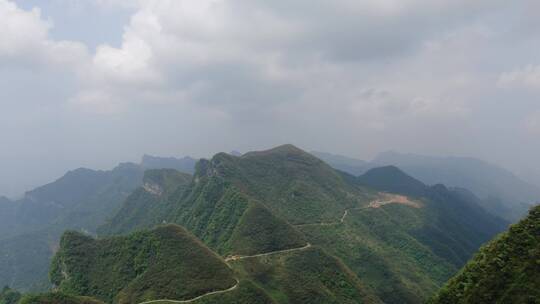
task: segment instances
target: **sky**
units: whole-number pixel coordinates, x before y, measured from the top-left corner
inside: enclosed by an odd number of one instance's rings
[[[285,143],[292,143],[306,150],[326,151],[367,160],[386,150],[435,155],[452,155],[477,157],[510,169],[529,181],[540,183],[540,4],[538,0],[298,0],[294,1],[228,0],[20,0],[16,1],[0,0],[0,194],[14,196],[59,177],[68,170],[80,167],[107,169],[122,161],[138,161],[144,153],[165,156],[209,157],[216,152],[260,150]]]

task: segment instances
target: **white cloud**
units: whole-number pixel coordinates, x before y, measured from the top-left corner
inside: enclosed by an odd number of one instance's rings
[[[499,78],[499,85],[506,88],[531,88],[540,89],[540,65],[527,65],[529,66],[522,67],[509,72],[502,73]]]
[[[17,115],[26,116],[28,111],[57,126],[57,116],[63,114],[76,125],[82,120],[99,121],[84,128],[82,138],[105,125],[117,134],[94,134],[95,138],[107,138],[113,146],[121,138],[133,138],[133,146],[141,145],[138,132],[143,132],[165,151],[174,142],[189,142],[184,147],[204,146],[208,151],[222,149],[217,142],[226,143],[236,150],[288,141],[314,148],[340,151],[379,150],[396,148],[402,150],[426,149],[422,153],[503,151],[500,142],[511,148],[517,139],[509,134],[523,132],[523,114],[538,110],[536,90],[520,90],[524,87],[538,87],[539,66],[526,64],[540,62],[537,17],[531,6],[536,0],[505,1],[501,0],[299,0],[295,1],[231,0],[136,0],[54,1],[69,3],[72,9],[99,15],[102,27],[92,32],[93,26],[74,27],[68,31],[55,31],[52,20],[45,18],[38,9],[24,10],[5,0],[0,0],[0,80],[9,84],[0,94],[0,102],[8,104],[8,114],[15,125],[21,123]],[[106,38],[100,29],[108,26],[107,18],[124,17],[109,23],[118,26],[112,33],[118,33],[121,20],[131,15],[120,35]],[[49,16],[62,16],[62,4],[43,9]],[[76,41],[64,41],[58,37],[78,37],[78,30],[91,47]],[[47,108],[54,115],[46,116],[34,104],[45,106],[54,103],[58,108]],[[118,150],[136,153],[134,148],[123,145]],[[21,101],[35,99],[39,101],[19,107]],[[532,131],[536,124],[531,117],[527,124]],[[50,137],[61,136],[65,130],[54,131]],[[73,145],[86,143],[73,136]],[[517,89],[495,90],[498,85]],[[212,140],[203,140],[201,134],[207,134]],[[30,127],[22,137],[33,134]]]
[[[29,11],[22,10],[14,3],[4,0],[0,0],[0,28],[3,28],[0,32],[0,60],[7,62],[14,61],[29,64],[35,63],[39,65],[77,65],[86,59],[87,53],[86,47],[82,43],[71,41],[56,41],[49,39],[48,33],[52,26],[52,22],[42,18],[39,8],[34,8]]]
[[[260,111],[271,108],[282,102],[302,102],[301,96],[308,96],[313,104],[328,94],[347,101],[347,90],[352,87],[367,86],[381,89],[390,86],[394,94],[404,94],[403,86],[396,88],[396,84],[406,79],[394,79],[395,83],[388,85],[379,81],[393,74],[384,71],[384,61],[399,55],[407,57],[411,48],[422,49],[425,42],[454,21],[435,22],[432,16],[443,10],[449,15],[461,16],[464,10],[477,11],[482,8],[482,0],[475,4],[465,1],[435,1],[427,3],[418,0],[404,1],[302,1],[292,4],[285,2],[203,0],[199,1],[176,0],[172,1],[140,1],[138,9],[125,29],[122,45],[118,48],[107,45],[99,46],[86,76],[86,91],[102,90],[103,95],[136,100],[144,93],[154,99],[170,99],[171,91],[192,97],[192,102],[211,103],[228,111],[236,111],[237,107],[256,103]],[[408,107],[412,103],[432,104],[445,98],[424,92],[409,92],[392,102],[391,107],[417,111],[419,107]],[[372,71],[381,74],[377,81],[370,81],[371,76],[363,70],[373,64]],[[377,110],[379,116],[390,112]],[[432,113],[438,107],[429,107]],[[133,96],[125,95],[130,89]],[[332,86],[328,82],[341,82]],[[329,91],[322,94],[320,88]],[[363,102],[355,99],[349,102]]]

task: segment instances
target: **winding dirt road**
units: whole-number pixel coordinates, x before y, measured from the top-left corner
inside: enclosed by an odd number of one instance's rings
[[[240,256],[236,255],[225,258],[225,262],[234,261],[243,259],[259,257],[272,255],[291,252],[304,250],[310,248],[312,245],[308,242],[305,246],[296,248],[288,249],[281,250],[264,253],[252,255]]]
[[[324,222],[295,225],[296,226],[312,226],[316,225],[321,226],[335,225],[342,224],[348,215],[350,210],[359,210],[373,208],[379,208],[387,204],[393,203],[402,204],[417,208],[421,207],[419,203],[411,201],[405,196],[386,193],[379,193],[380,197],[370,202],[367,206],[351,208],[345,210],[339,221],[333,222]],[[191,303],[205,297],[213,295],[226,293],[235,290],[239,284],[239,280],[235,278],[236,284],[228,289],[209,292],[191,299],[185,300],[178,300],[160,299],[147,301],[138,303],[138,304],[167,303]],[[308,242],[306,245],[301,247],[274,251],[252,255],[247,255],[243,256],[239,255],[230,256],[225,258],[226,263],[230,268],[229,262],[234,261],[251,258],[261,257],[266,256],[304,250],[308,249],[313,246]]]
[[[345,210],[339,221],[331,222],[321,222],[293,225],[297,227],[312,226],[325,226],[338,225],[343,223],[345,219],[348,215],[350,210],[360,210],[374,208],[379,208],[385,205],[394,203],[397,204],[401,204],[416,208],[420,208],[422,206],[417,202],[411,201],[408,197],[401,195],[380,192],[379,195],[380,197],[374,200],[369,202],[367,206],[350,208],[346,209]]]
[[[147,304],[164,302],[173,303],[190,303],[198,300],[204,297],[206,297],[212,295],[220,294],[228,292],[235,290],[238,286],[239,285],[239,281],[240,280],[236,279],[236,284],[228,289],[209,292],[191,299],[185,300],[174,300],[164,299],[152,300],[139,303],[140,304]]]

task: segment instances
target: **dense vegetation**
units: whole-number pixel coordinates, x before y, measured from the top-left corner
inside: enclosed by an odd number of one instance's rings
[[[276,302],[269,297],[262,289],[255,286],[254,284],[247,280],[241,280],[237,288],[233,291],[217,295],[211,295],[200,299],[194,302],[196,304],[236,304],[240,303],[267,304],[275,304]]]
[[[15,304],[19,301],[21,297],[20,293],[12,289],[7,286],[5,286],[0,293],[0,304]]]
[[[361,280],[368,290],[373,290],[377,297],[388,303],[418,303],[426,300],[465,263],[480,245],[505,228],[505,222],[490,215],[477,206],[474,196],[450,190],[441,185],[429,187],[393,167],[375,169],[358,178],[334,170],[318,159],[293,146],[286,145],[268,151],[248,153],[240,157],[221,153],[209,160],[203,160],[198,163],[193,179],[188,186],[172,193],[153,206],[166,211],[156,218],[157,212],[141,212],[137,220],[125,225],[121,217],[112,222],[115,231],[123,233],[149,227],[154,223],[165,221],[183,225],[211,248],[224,256],[254,254],[305,246],[307,240],[342,260],[345,268],[340,273],[348,272]],[[242,273],[268,292],[272,299],[286,303],[287,296],[280,296],[277,290],[292,284],[287,276],[279,275],[280,263],[268,266],[243,269]],[[402,193],[417,201],[421,208],[392,204],[377,208],[366,208],[369,202],[378,196],[377,190]],[[128,199],[118,215],[135,214],[139,207]],[[297,269],[301,276],[309,277],[307,270]],[[339,222],[347,209],[348,215],[344,223]],[[310,293],[305,286],[303,300]],[[261,268],[265,271],[254,276]],[[332,296],[323,299],[331,302]]]
[[[482,247],[470,262],[453,278],[446,284],[432,300],[433,304],[482,303],[540,303],[540,206],[535,206],[530,212],[528,216],[517,224],[511,226],[509,230]]]
[[[187,228],[210,247],[223,255],[236,254],[250,254],[290,248],[305,245],[305,241],[300,233],[284,220],[276,216],[267,208],[268,204],[264,204],[239,189],[238,184],[222,174],[225,169],[208,161],[202,161],[197,164],[197,169],[193,180],[187,189],[182,188],[175,191],[169,191],[170,195],[164,195],[158,200],[154,199],[145,204],[151,206],[151,209],[140,208],[139,199],[153,196],[145,190],[140,190],[127,200],[122,208],[114,219],[99,231],[107,233],[125,233],[135,230],[149,227],[158,222],[174,222]],[[233,157],[224,154],[215,159]],[[136,213],[141,216],[129,216]],[[216,163],[224,164],[218,161]]]
[[[192,299],[202,295],[194,303],[326,303],[422,303],[467,262],[481,244],[506,227],[507,223],[483,211],[473,194],[463,189],[447,189],[444,185],[427,186],[393,166],[374,169],[359,177],[336,171],[317,158],[291,145],[286,145],[266,151],[245,153],[242,157],[221,153],[211,159],[198,162],[193,176],[169,169],[152,169],[147,171],[119,209],[98,231],[99,240],[75,231],[65,233],[50,270],[51,281],[61,293],[32,296],[45,302],[56,297],[66,297],[66,301],[88,300],[66,295],[89,296],[108,303],[132,303],[158,299]],[[56,221],[54,225],[16,240],[0,241],[0,251],[17,253],[0,257],[0,269],[41,283],[44,288],[45,263],[56,246],[57,237],[64,228],[95,228],[95,224],[76,226],[78,218],[71,207],[66,208],[74,219]],[[97,194],[86,194],[82,197],[104,198],[105,202],[96,203],[94,207],[115,205],[107,198],[127,196],[124,179],[120,179],[118,184],[110,184]],[[64,193],[57,197],[68,203],[76,194]],[[89,202],[90,213],[79,218],[91,219],[95,214]],[[397,200],[377,205],[372,202],[389,198]],[[42,198],[55,192],[39,190]],[[399,193],[403,196],[384,194],[378,191]],[[159,224],[174,223],[184,227]],[[82,223],[98,223],[91,220]]]
[[[235,185],[244,192],[263,203],[275,214],[293,224],[300,224],[334,220],[341,215],[343,210],[367,201],[369,197],[367,193],[348,183],[339,173],[317,158],[291,145],[285,145],[267,151],[246,153],[241,158],[222,153],[215,156],[207,165],[212,169],[208,172],[215,172]]]
[[[62,233],[67,229],[73,229],[87,231],[93,233],[100,224],[116,210],[127,196],[131,192],[142,182],[143,169],[135,164],[122,164],[109,171],[98,171],[86,169],[79,169],[71,171],[56,181],[26,193],[25,197],[18,201],[9,203],[7,213],[0,212],[0,223],[6,223],[11,222],[9,229],[0,224],[0,279],[0,285],[9,284],[16,289],[26,291],[46,291],[50,286],[47,279],[48,267],[54,251],[57,247]],[[0,209],[6,205],[0,202]]]
[[[61,291],[72,294],[91,296],[109,303],[131,303],[163,298],[168,299],[189,299],[211,291],[227,289],[237,284],[232,272],[222,260],[182,228],[176,225],[160,226],[152,231],[138,232],[128,236],[115,237],[96,240],[88,236],[75,232],[66,232],[62,238],[61,247],[54,259],[51,268],[51,280]]]
[[[358,177],[358,182],[365,185],[381,191],[385,191],[410,195],[418,197],[421,197],[425,195],[427,187],[419,181],[406,174],[398,168],[394,166],[387,166],[372,169]]]
[[[0,241],[0,281],[3,285],[8,284],[15,289],[23,291],[34,290],[47,290],[50,285],[47,275],[54,247],[57,240],[55,235],[51,235],[48,231],[25,234],[5,240]]]
[[[23,297],[19,303],[20,304],[104,304],[104,302],[89,297],[79,296],[75,296],[62,293],[58,292],[50,292],[52,293],[47,293],[35,295],[30,294]]]
[[[151,169],[144,172],[143,185],[131,193],[123,203],[122,208],[102,226],[98,230],[99,235],[110,235],[126,233],[135,230],[145,228],[150,228],[165,221],[175,209],[175,206],[169,198],[173,195],[179,195],[185,190],[191,181],[192,176],[172,169]]]
[[[330,256],[320,249],[311,247],[306,249],[285,254],[243,259],[232,262],[233,267],[256,284],[267,291],[277,303],[343,304],[350,303],[382,303],[374,293],[367,287],[343,264],[335,258]]]

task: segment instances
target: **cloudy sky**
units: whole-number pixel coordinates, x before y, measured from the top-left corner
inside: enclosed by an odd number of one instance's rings
[[[540,3],[536,0],[322,0],[271,1],[253,0],[24,0],[16,1],[0,0],[0,194],[14,196],[26,189],[51,180],[76,167],[109,168],[121,161],[137,161],[143,153],[170,156],[208,156],[218,151],[261,149],[284,143],[293,143],[307,150],[321,150],[367,159],[384,150],[440,155],[461,155],[477,157],[496,163],[530,179],[540,168]]]

